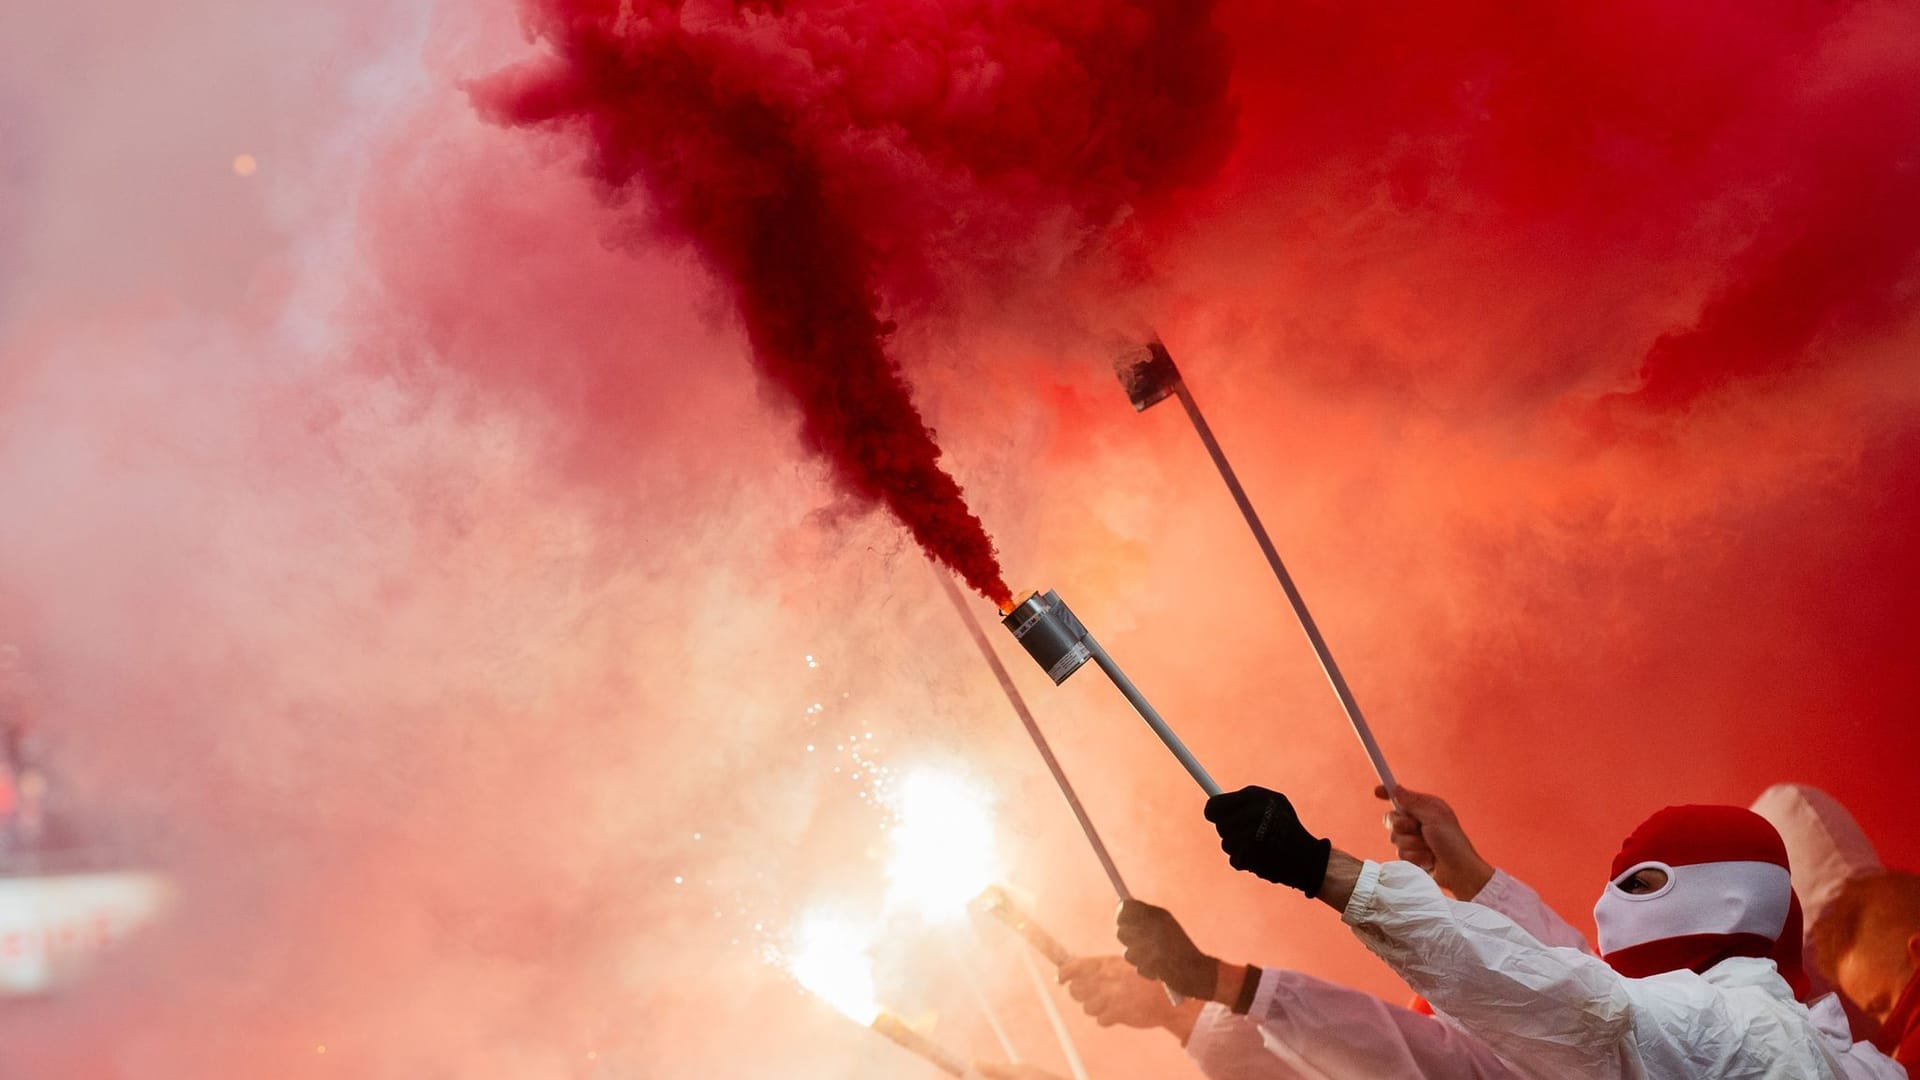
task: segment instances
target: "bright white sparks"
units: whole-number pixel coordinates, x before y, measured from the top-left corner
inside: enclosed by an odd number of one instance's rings
[[[803,987],[858,1024],[870,1025],[879,1014],[873,983],[870,931],[858,922],[815,912],[802,917],[786,959],[786,969]]]
[[[931,921],[963,918],[968,903],[997,878],[993,834],[986,794],[962,776],[924,767],[902,776],[885,794],[894,819],[888,834],[890,855],[887,867],[889,909],[912,911]]]

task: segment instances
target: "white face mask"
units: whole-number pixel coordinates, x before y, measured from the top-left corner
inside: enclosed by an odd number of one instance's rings
[[[1723,862],[1676,866],[1650,861],[1634,865],[1611,881],[1594,907],[1599,950],[1603,956],[1655,941],[1699,935],[1753,934],[1776,940],[1786,925],[1792,894],[1788,869],[1769,862]],[[1660,889],[1643,893],[1627,893],[1620,886],[1635,874],[1646,869],[1659,869],[1668,876]]]

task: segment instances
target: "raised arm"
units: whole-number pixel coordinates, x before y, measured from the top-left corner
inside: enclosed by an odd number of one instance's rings
[[[1571,949],[1547,947],[1506,916],[1483,905],[1450,899],[1427,873],[1411,863],[1366,864],[1307,832],[1286,796],[1258,787],[1211,798],[1206,808],[1233,866],[1299,890],[1339,912],[1360,938],[1418,992],[1507,1059],[1547,1065],[1573,1075],[1613,1076],[1630,1047],[1634,1003],[1626,981],[1598,958]]]
[[[1441,1019],[1389,1004],[1375,996],[1292,971],[1268,968],[1261,973],[1249,1012],[1271,1040],[1289,1048],[1306,1064],[1329,1077],[1377,1080],[1506,1080],[1518,1076],[1485,1042]]]
[[[1257,1023],[1199,995],[1174,1003],[1159,982],[1142,977],[1122,956],[1071,959],[1060,968],[1060,977],[1075,1000],[1103,1027],[1120,1026],[1164,1029],[1178,1039],[1209,1080],[1344,1080],[1307,1067],[1288,1048],[1270,1045]]]
[[[1188,1049],[1210,1077],[1298,1077],[1382,1080],[1507,1080],[1514,1075],[1491,1049],[1447,1022],[1387,1004],[1370,995],[1294,972],[1229,965],[1199,951],[1169,911],[1130,901],[1122,905],[1118,929],[1129,961],[1154,978],[1168,979],[1184,993],[1216,998],[1189,1026]],[[1128,970],[1132,982],[1115,987],[1119,974],[1107,961],[1076,961],[1073,992],[1100,1021],[1175,1027],[1167,1018],[1177,1015],[1157,986]]]
[[[1548,906],[1534,890],[1481,856],[1469,838],[1453,808],[1441,797],[1401,786],[1395,793],[1398,805],[1384,815],[1389,838],[1400,860],[1414,864],[1429,872],[1437,884],[1459,900],[1472,901],[1502,912],[1544,944],[1593,952],[1584,935]],[[1390,796],[1384,787],[1375,788],[1375,797],[1385,800]]]
[[[1409,863],[1360,863],[1340,853],[1338,873],[1348,897],[1341,916],[1365,945],[1390,965],[1411,987],[1503,1055],[1533,1064],[1551,1062],[1573,1075],[1613,1075],[1629,1047],[1635,1003],[1626,980],[1600,959],[1571,948],[1546,946],[1506,916],[1486,906],[1447,898],[1429,876]]]

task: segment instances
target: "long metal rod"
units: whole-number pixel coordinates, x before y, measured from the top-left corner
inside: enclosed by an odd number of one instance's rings
[[[1075,1044],[1053,999],[1048,986],[1033,958],[1026,950],[1016,950],[1037,994],[1058,1041],[1072,1076],[1077,1080],[1088,1080],[1088,1074]]]
[[[1397,783],[1347,683],[1274,544],[1182,377],[1175,384],[1175,392],[1285,593],[1310,644],[1377,776],[1397,805]]]
[[[1092,635],[1088,634],[1082,639],[1096,662],[1193,778],[1209,796],[1222,794],[1221,788],[1165,720],[1157,712]]]
[[[1029,736],[1080,826],[1119,899],[1129,900],[1132,896],[1108,850],[1006,668],[1000,661],[982,627],[978,624],[966,599],[947,573],[935,568],[935,574]]]

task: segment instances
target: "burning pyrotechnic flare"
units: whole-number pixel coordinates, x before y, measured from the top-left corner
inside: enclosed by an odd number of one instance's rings
[[[932,922],[950,921],[963,915],[970,900],[994,880],[997,861],[987,795],[964,776],[943,770],[922,768],[903,775],[887,796],[895,818],[889,831],[890,854],[886,869],[889,882],[888,907],[909,910]]]
[[[965,1062],[917,1032],[899,1017],[882,1009],[876,1001],[871,964],[871,932],[864,925],[850,920],[816,914],[803,919],[785,963],[789,973],[800,985],[842,1014],[885,1037],[951,1075],[959,1077],[968,1074]]]
[[[1217,795],[1223,791],[1168,724],[1054,591],[1030,593],[1003,616],[1003,623],[1057,686],[1090,660],[1094,660],[1208,795]]]
[[[1178,398],[1285,594],[1319,662],[1383,786],[1398,802],[1396,781],[1346,681],[1275,546],[1166,347],[1156,339],[1115,359],[1115,369],[1136,411],[1144,411],[1171,395]]]
[[[911,910],[929,922],[953,922],[965,914],[969,901],[993,878],[996,862],[987,796],[961,775],[924,767],[906,774],[887,796],[895,816],[890,833],[889,908]],[[949,939],[976,1003],[1009,1060],[1020,1060],[1009,1035],[960,945]]]
[[[876,1000],[871,963],[872,932],[858,922],[815,913],[803,919],[785,961],[786,970],[804,988],[847,1017],[863,1025],[870,1025],[881,1012]]]

